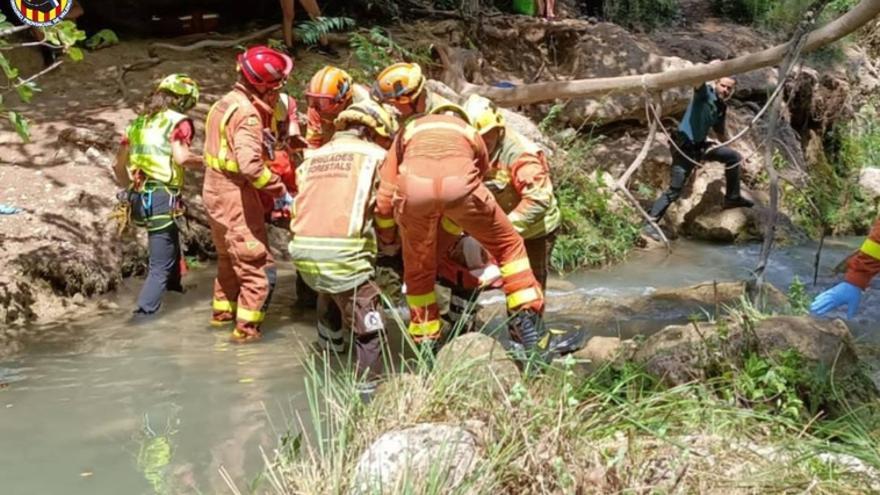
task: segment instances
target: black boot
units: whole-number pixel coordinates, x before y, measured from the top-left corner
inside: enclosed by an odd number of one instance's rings
[[[539,356],[542,360],[546,358],[545,354],[549,347],[549,338],[544,326],[543,317],[535,311],[529,310],[523,310],[511,317],[508,324],[509,332],[513,340],[517,343],[522,346],[526,359],[530,359],[535,356]]]
[[[723,204],[723,209],[744,208],[750,208],[754,206],[754,204],[752,201],[741,196],[737,196],[731,198],[725,197]]]

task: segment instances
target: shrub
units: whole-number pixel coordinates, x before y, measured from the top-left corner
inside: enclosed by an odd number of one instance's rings
[[[713,0],[713,7],[716,12],[738,22],[756,25],[767,29],[786,33],[791,31],[802,18],[804,12],[812,4],[814,0]],[[859,2],[855,0],[832,0],[826,7],[823,13],[823,19],[835,17],[848,10]]]
[[[603,13],[606,19],[621,25],[649,30],[659,26],[669,24],[679,15],[679,4],[677,0],[603,0]]]
[[[791,212],[794,220],[814,236],[818,236],[823,230],[832,234],[861,234],[867,232],[878,211],[878,206],[864,197],[858,183],[860,171],[866,165],[880,163],[880,119],[873,104],[864,105],[852,122],[838,128],[831,136],[831,145],[826,148],[832,150],[829,159],[812,165],[809,182],[805,188],[796,188],[790,185],[783,186],[783,202]]]
[[[622,260],[634,245],[639,233],[638,224],[632,221],[633,213],[627,206],[614,207],[612,190],[603,182],[600,173],[593,177],[581,167],[596,142],[590,139],[577,139],[568,145],[561,162],[555,169],[554,185],[562,216],[562,223],[551,260],[553,268],[561,272],[571,271],[588,266],[600,266]]]

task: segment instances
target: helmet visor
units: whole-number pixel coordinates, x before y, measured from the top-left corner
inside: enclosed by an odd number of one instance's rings
[[[309,107],[313,108],[320,114],[334,115],[339,113],[343,108],[346,100],[331,96],[306,93],[306,100]]]

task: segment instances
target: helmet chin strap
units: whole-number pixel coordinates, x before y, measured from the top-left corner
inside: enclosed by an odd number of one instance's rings
[[[262,116],[271,116],[274,112],[274,106],[265,101],[265,97],[271,92],[268,91],[262,94],[245,81],[240,81],[235,85],[244,91],[250,100],[258,110]]]

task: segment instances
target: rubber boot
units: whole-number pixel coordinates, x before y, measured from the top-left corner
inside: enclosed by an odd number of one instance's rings
[[[238,323],[232,333],[231,339],[233,343],[247,343],[259,340],[262,336],[260,329],[255,324],[249,323]]]
[[[511,317],[508,326],[511,338],[521,345],[527,354],[544,354],[550,346],[550,340],[549,336],[544,328],[544,319],[541,315],[534,311],[529,309],[520,311]]]
[[[230,312],[222,311],[214,311],[211,318],[210,323],[211,326],[217,328],[224,327],[229,324],[234,323],[235,319],[235,314]]]

